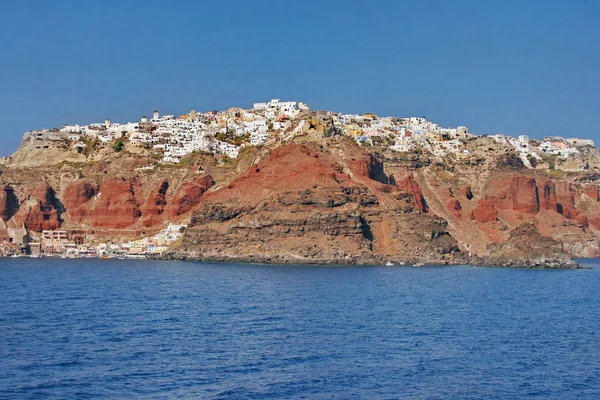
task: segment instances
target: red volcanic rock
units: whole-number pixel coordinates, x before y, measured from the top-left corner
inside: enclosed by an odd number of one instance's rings
[[[461,214],[462,209],[460,201],[457,199],[449,199],[445,204],[448,210],[449,210],[456,216],[460,216]]]
[[[425,212],[429,209],[427,205],[421,188],[415,180],[413,175],[409,173],[409,175],[397,182],[397,186],[402,190],[406,192],[410,193],[414,196],[414,200],[417,208]]]
[[[289,145],[281,146],[273,150],[269,159],[272,161],[280,159],[286,159],[290,157],[294,157],[297,155],[306,155],[313,158],[319,158],[319,154],[311,149],[304,145],[298,144],[291,144]]]
[[[374,155],[369,153],[365,153],[358,157],[354,158],[347,163],[350,170],[357,176],[366,177],[384,184],[388,184],[389,180],[385,174],[382,162]]]
[[[527,212],[528,213],[537,213],[539,210],[539,205],[536,185],[536,181],[531,178],[520,176],[516,176],[503,181],[498,182],[496,186],[506,188],[494,199],[494,205],[496,208]]]
[[[43,184],[30,192],[30,198],[36,200],[36,204],[28,210],[24,210],[24,214],[19,217],[19,222],[24,223],[26,228],[31,231],[38,232],[45,230],[53,230],[58,229],[61,225],[60,213],[58,208],[60,204],[56,198],[54,189],[47,184]]]
[[[540,207],[545,204],[547,193],[552,193],[549,201],[547,209],[551,209],[557,211],[565,217],[571,219],[584,226],[589,226],[588,218],[583,214],[578,211],[575,205],[575,198],[577,194],[570,182],[559,181],[555,184],[548,181],[543,186],[545,192],[540,192]]]
[[[207,190],[215,184],[214,179],[209,175],[205,175],[194,180],[194,181],[185,183],[177,190],[172,199],[169,200],[168,205],[168,215],[171,217],[176,217],[190,211],[200,203],[202,197]]]
[[[588,185],[584,187],[583,193],[587,196],[593,200],[597,202],[600,201],[600,196],[598,190],[598,188],[594,185]]]
[[[560,181],[556,183],[556,195],[557,201],[559,205],[558,210],[561,214],[567,218],[574,218],[578,212],[575,207],[575,194],[571,184],[567,182]]]
[[[449,188],[443,188],[440,193],[444,203],[445,207],[453,214],[458,217],[461,216],[462,207],[460,201],[454,197],[453,191]]]
[[[11,219],[16,212],[18,208],[18,200],[14,193],[13,187],[6,185],[0,191],[0,218],[5,222]]]
[[[487,200],[481,200],[473,210],[471,211],[470,216],[471,219],[481,223],[497,221],[498,217],[498,212],[494,205],[493,201]]]
[[[164,219],[161,216],[164,212],[167,203],[166,198],[166,194],[169,187],[168,181],[163,181],[158,188],[149,195],[147,199],[141,207],[142,219],[142,224],[147,227],[153,226],[161,223]]]
[[[116,178],[104,181],[101,187],[99,196],[90,214],[90,222],[93,227],[97,227],[111,229],[121,229],[134,225],[140,215],[140,211],[138,205],[135,195],[139,188],[139,182],[134,178]]]
[[[553,181],[547,180],[539,180],[537,184],[539,203],[539,208],[542,209],[549,210],[558,211],[558,206],[555,185]]]
[[[70,217],[72,222],[77,223],[83,223],[88,216],[91,208],[90,201],[99,191],[99,187],[97,183],[92,181],[78,181],[80,182],[75,182],[68,186],[65,193],[63,201],[66,208],[67,212]]]
[[[333,160],[326,154],[317,154],[304,145],[295,144],[281,146],[272,151],[271,156],[256,166],[239,175],[224,188],[210,192],[204,196],[203,201],[212,202],[236,201],[241,205],[257,205],[275,193],[303,191],[318,188],[345,188],[356,187],[356,182],[343,172],[342,166]]]

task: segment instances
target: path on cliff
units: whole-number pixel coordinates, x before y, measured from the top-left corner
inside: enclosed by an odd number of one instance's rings
[[[444,218],[448,223],[448,232],[458,241],[462,248],[470,250],[473,254],[477,254],[481,255],[485,254],[487,248],[487,244],[478,230],[473,226],[471,221],[459,221],[460,217],[456,217],[451,214],[446,207],[435,188],[431,185],[430,180],[432,173],[429,171],[422,171],[415,175],[417,182],[421,187],[428,206],[431,212],[440,217]],[[474,234],[469,233],[474,230]]]

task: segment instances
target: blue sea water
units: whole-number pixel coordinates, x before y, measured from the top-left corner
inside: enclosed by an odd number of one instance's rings
[[[0,399],[185,398],[218,399],[582,399],[600,399],[600,262],[588,261],[597,269],[556,271],[461,267],[325,267],[269,266],[180,262],[23,259],[0,260]]]

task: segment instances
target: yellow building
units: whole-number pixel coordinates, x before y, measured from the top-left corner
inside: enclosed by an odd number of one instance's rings
[[[225,113],[220,113],[217,120],[220,128],[225,128],[227,125],[227,114]]]
[[[344,131],[349,135],[355,136],[359,136],[364,134],[364,129],[355,124],[349,124],[344,127]]]

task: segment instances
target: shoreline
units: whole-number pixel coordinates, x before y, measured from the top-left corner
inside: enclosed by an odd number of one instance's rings
[[[547,258],[516,260],[492,260],[479,257],[460,258],[452,260],[434,259],[402,259],[391,257],[374,256],[368,257],[351,257],[343,259],[314,259],[295,257],[288,255],[258,256],[214,256],[192,257],[180,254],[168,253],[157,257],[151,257],[147,259],[162,260],[209,262],[226,263],[238,263],[268,265],[283,265],[346,266],[374,265],[383,266],[444,266],[471,265],[477,267],[513,268],[528,269],[593,269],[579,263],[572,259],[554,258]]]
[[[188,256],[180,254],[169,253],[162,255],[148,255],[144,257],[63,257],[55,255],[43,255],[37,256],[25,255],[0,257],[7,259],[17,258],[40,259],[46,258],[72,260],[117,260],[121,261],[128,260],[143,261],[147,260],[156,261],[183,261],[230,264],[275,265],[322,266],[362,266],[429,267],[466,266],[496,268],[539,269],[567,270],[572,269],[594,269],[577,262],[573,259],[553,258],[547,258],[516,260],[492,260],[479,257],[469,257],[450,260],[436,259],[421,260],[417,259],[400,259],[392,257],[375,256],[371,257],[352,257],[341,259],[317,259],[297,257],[289,255],[255,256]]]

